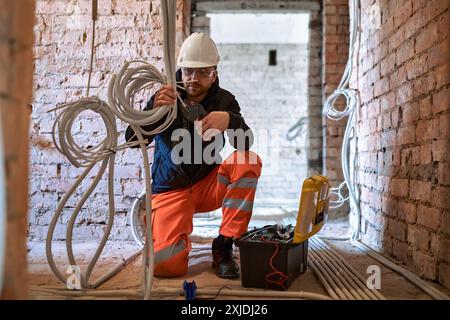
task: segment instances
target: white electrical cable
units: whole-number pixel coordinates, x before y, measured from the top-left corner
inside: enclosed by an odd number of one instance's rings
[[[315,263],[316,262],[309,259],[308,261],[308,265],[319,279],[319,280],[325,288],[328,293],[332,299],[336,300],[340,300],[339,296],[338,295],[334,290],[321,270]]]
[[[323,115],[337,121],[349,116],[344,136],[344,144],[342,148],[342,157],[347,158],[348,135],[353,125],[353,116],[359,104],[358,94],[357,90],[347,88],[348,87],[353,68],[353,55],[358,34],[359,20],[359,7],[358,0],[351,0],[350,9],[350,33],[349,56],[344,72],[343,76],[336,90],[325,100],[323,111]],[[358,203],[356,196],[356,191],[350,181],[348,167],[343,166],[343,169],[345,184],[341,184],[338,188],[332,188],[331,193],[338,196],[338,200],[334,201],[331,201],[331,208],[337,208],[343,205],[343,204],[348,198],[344,198],[341,193],[343,186],[346,185],[349,192],[349,197],[355,206],[356,208]],[[345,97],[346,102],[344,110],[340,110],[335,107],[335,104],[340,96]],[[357,237],[359,234],[359,230],[355,235]],[[357,224],[360,223],[358,219]]]
[[[146,213],[146,238],[143,250],[143,285],[144,299],[150,299],[153,280],[154,262],[154,253],[151,220],[151,201],[152,197],[151,184],[151,174],[146,146],[143,135],[147,135],[156,134],[167,129],[177,116],[177,106],[176,102],[171,106],[166,106],[146,111],[135,110],[132,108],[133,98],[135,94],[144,88],[151,86],[156,83],[165,84],[165,77],[155,68],[148,65],[132,69],[126,64],[121,70],[116,78],[114,75],[110,83],[108,94],[110,105],[114,113],[121,119],[127,122],[131,127],[135,133],[140,144],[144,162],[146,199],[145,205]],[[164,27],[164,58],[165,68],[167,75],[167,84],[176,89],[175,72],[176,65],[175,60],[175,52],[176,0],[161,0],[161,9]],[[156,129],[150,131],[146,131],[140,126],[154,123],[164,117],[166,117],[163,123]]]
[[[338,268],[343,270],[346,274],[352,275],[350,282],[357,286],[362,292],[359,294],[365,295],[371,299],[385,300],[384,296],[380,294],[377,290],[368,290],[366,283],[366,279],[349,264],[348,264],[344,258],[340,256],[338,252],[331,247],[325,244],[320,238],[316,237],[312,237],[310,240],[311,245],[316,251],[323,252],[323,255],[328,259]]]
[[[337,277],[333,277],[333,273],[326,268],[324,267],[323,262],[317,259],[316,255],[312,254],[311,251],[308,256],[308,257],[315,266],[318,270],[319,269],[324,276],[326,280],[330,283],[334,291],[335,291],[339,298],[339,300],[349,300],[348,296],[344,292],[342,288],[342,284],[339,283],[339,279]]]
[[[349,192],[349,198],[351,202],[351,206],[356,212],[356,220],[355,224],[351,226],[353,230],[353,235],[349,238],[344,238],[322,237],[320,238],[331,240],[349,240],[353,244],[384,265],[402,275],[418,287],[435,299],[443,299],[448,300],[450,297],[441,292],[417,276],[405,269],[393,263],[360,241],[361,214],[357,189],[350,179],[349,152],[350,133],[354,130],[355,112],[359,105],[358,91],[348,87],[353,68],[353,58],[356,46],[356,40],[360,31],[360,9],[358,0],[350,0],[350,35],[349,58],[340,83],[334,93],[328,97],[324,105],[323,115],[331,119],[339,120],[349,116],[344,136],[341,157],[345,184]],[[343,184],[340,187],[332,189],[332,193],[338,197],[332,208],[341,206],[345,200],[342,196],[341,191]],[[333,106],[341,95],[345,97],[346,101],[345,109],[341,111]]]
[[[144,267],[143,282],[143,289],[144,299],[150,299],[154,267],[152,231],[150,218],[151,210],[151,178],[148,155],[146,148],[147,141],[143,140],[143,135],[152,135],[163,131],[168,128],[175,118],[177,113],[176,104],[147,111],[134,110],[133,105],[135,94],[144,89],[152,86],[156,83],[165,84],[166,78],[154,67],[146,63],[134,68],[130,67],[131,62],[125,64],[118,73],[111,78],[108,94],[110,105],[96,97],[83,98],[76,102],[65,104],[53,110],[65,108],[56,119],[53,129],[53,138],[56,148],[67,157],[74,166],[86,168],[60,202],[49,227],[46,245],[47,258],[50,266],[55,275],[65,284],[66,279],[57,268],[53,258],[52,247],[53,234],[58,220],[68,200],[97,162],[101,162],[99,172],[74,209],[68,224],[66,234],[68,259],[72,265],[77,265],[73,254],[72,245],[73,231],[76,219],[83,205],[98,183],[109,162],[108,179],[109,209],[109,216],[105,232],[95,253],[89,264],[86,272],[80,280],[83,288],[95,288],[115,274],[139,255],[140,251],[122,263],[93,284],[88,282],[97,261],[105,245],[112,228],[114,215],[114,194],[113,190],[115,153],[119,151],[135,145],[140,145],[143,156],[147,196],[146,207],[147,226],[143,260]],[[105,123],[106,129],[106,139],[94,147],[87,147],[79,146],[73,139],[71,129],[77,116],[85,110],[90,110],[100,115]],[[162,0],[161,5],[164,24],[164,54],[165,68],[168,73],[166,82],[175,88],[175,44],[176,0]],[[117,129],[114,115],[126,122],[131,126],[137,137],[136,142],[117,145]],[[164,118],[163,123],[155,129],[148,131],[143,130],[142,126],[150,125]],[[93,4],[93,19],[95,28],[97,0]],[[94,50],[91,50],[91,72]],[[87,87],[89,92],[90,79]],[[93,29],[93,38],[96,33]]]
[[[101,162],[99,170],[91,184],[77,204],[73,211],[67,227],[66,236],[66,242],[68,257],[71,265],[77,264],[73,255],[72,246],[73,231],[76,219],[83,205],[98,183],[109,164],[108,177],[109,210],[109,217],[105,232],[99,245],[95,253],[88,266],[86,274],[82,276],[81,281],[83,288],[89,288],[97,286],[89,284],[89,279],[92,271],[103,249],[112,228],[115,211],[114,208],[114,193],[113,182],[115,153],[134,144],[125,144],[121,146],[117,146],[117,128],[114,115],[110,110],[105,102],[96,97],[90,97],[81,99],[72,103],[65,104],[58,108],[64,108],[57,117],[53,126],[53,140],[56,148],[67,157],[72,164],[77,167],[86,167],[86,168],[60,202],[49,226],[46,242],[46,253],[48,262],[55,275],[65,284],[67,278],[57,269],[53,256],[52,247],[54,230],[59,219],[67,202],[84,179],[95,166],[97,162]],[[77,144],[72,135],[72,127],[79,114],[87,110],[99,114],[104,122],[106,130],[106,136],[104,140],[95,146],[84,147]]]
[[[321,294],[301,291],[295,292],[264,291],[260,290],[246,290],[224,289],[217,288],[219,289],[196,289],[196,297],[206,296],[213,297],[223,296],[242,297],[276,298],[285,299],[299,299],[322,300],[331,300],[330,297]],[[139,299],[143,294],[137,290],[92,290],[88,292],[73,291],[65,289],[45,287],[45,288],[34,286],[30,289],[34,292],[39,292],[51,294],[52,296],[57,295],[72,297],[82,297],[89,296],[103,298],[111,298],[115,297],[126,298],[130,298],[128,297]],[[152,290],[151,294],[163,296],[174,295],[184,296],[185,294],[184,290],[173,288],[157,288]]]
[[[344,293],[351,299],[364,300],[363,295],[360,294],[359,290],[354,287],[351,281],[351,277],[344,272],[333,263],[333,260],[329,259],[323,253],[318,250],[311,250],[312,255],[316,255],[316,258],[320,261],[324,263],[325,269],[335,275],[338,280],[338,284],[345,289]],[[314,245],[310,246],[315,249]]]
[[[4,149],[3,140],[3,128],[2,115],[0,112],[0,297],[2,296],[3,290],[3,285],[4,267],[5,259],[6,237],[6,227],[7,223],[6,204],[6,179],[4,171],[5,163]]]

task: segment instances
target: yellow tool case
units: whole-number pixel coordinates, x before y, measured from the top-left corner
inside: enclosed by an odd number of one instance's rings
[[[295,230],[293,243],[300,243],[304,241],[315,234],[320,231],[327,219],[330,199],[328,177],[317,175],[304,180],[297,218],[297,221]]]

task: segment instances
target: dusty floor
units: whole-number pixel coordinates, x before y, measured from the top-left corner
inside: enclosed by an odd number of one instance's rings
[[[201,227],[196,227],[192,236],[193,248],[190,255],[189,270],[187,276],[171,279],[155,278],[153,288],[182,288],[184,280],[196,282],[197,288],[218,290],[223,287],[228,289],[253,290],[242,287],[240,279],[234,280],[226,280],[218,278],[211,267],[210,242],[217,230],[215,224],[205,224]],[[365,277],[368,265],[378,264],[381,268],[381,293],[388,299],[432,299],[429,296],[398,274],[384,267],[371,258],[362,253],[348,242],[334,241],[328,243],[340,252],[353,267]],[[45,244],[41,242],[31,242],[29,246],[29,277],[31,288],[30,299],[65,299],[64,295],[57,295],[45,293],[36,288],[64,287],[52,273],[46,261],[45,252]],[[95,279],[107,272],[123,259],[127,258],[139,249],[135,242],[110,241],[105,248],[91,279]],[[104,290],[121,289],[127,289],[136,290],[140,288],[142,271],[141,258],[139,257],[123,270],[99,288]],[[290,285],[289,291],[308,291],[328,295],[312,271],[309,269]],[[74,244],[74,252],[82,268],[87,265],[88,260],[96,248],[97,243],[91,242]],[[68,265],[65,255],[65,242],[54,242],[55,261],[63,273],[64,267]],[[343,236],[347,234],[348,230],[346,223],[327,224],[321,233],[336,236]],[[184,299],[184,297],[174,295],[157,298],[170,299]],[[437,288],[450,295],[449,291],[433,283]],[[233,297],[224,297],[218,296],[217,299],[233,299]]]

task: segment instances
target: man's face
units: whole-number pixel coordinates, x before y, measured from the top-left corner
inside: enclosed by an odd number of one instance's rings
[[[182,80],[186,91],[189,97],[200,97],[205,94],[206,94],[211,85],[213,84],[217,77],[217,72],[215,67],[209,67],[205,68],[181,68],[182,74]]]

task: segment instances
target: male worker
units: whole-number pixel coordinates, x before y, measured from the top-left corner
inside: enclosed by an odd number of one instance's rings
[[[188,271],[188,255],[191,248],[189,237],[193,229],[193,214],[212,211],[222,207],[223,217],[218,236],[212,243],[213,265],[219,278],[239,278],[239,268],[232,253],[233,238],[237,238],[247,231],[252,211],[257,182],[261,172],[262,163],[259,157],[249,150],[253,137],[249,128],[240,113],[240,107],[232,94],[220,87],[217,72],[219,57],[216,46],[208,35],[201,33],[194,33],[185,40],[181,47],[178,62],[177,81],[182,81],[184,88],[177,91],[181,99],[190,107],[199,103],[207,114],[199,118],[198,109],[186,109],[179,101],[177,117],[169,128],[160,134],[145,137],[150,142],[155,139],[155,150],[152,168],[152,220],[155,255],[155,275],[165,277],[182,276]],[[223,133],[226,129],[229,136],[233,134],[230,129],[241,129],[229,142],[237,149],[223,163],[209,163],[203,159],[203,153],[213,141],[224,143]],[[187,152],[189,160],[177,164],[172,152],[179,142],[179,138],[174,138],[175,130],[184,128],[191,136],[198,135],[200,142],[200,151],[193,146],[182,152]],[[146,109],[170,105],[177,101],[176,91],[170,86],[165,84],[148,102]],[[129,127],[126,133],[126,141],[135,140],[134,131]],[[155,124],[144,129],[154,128],[159,124]],[[189,140],[194,145],[195,136]],[[217,154],[211,155],[217,158]]]

